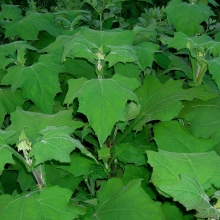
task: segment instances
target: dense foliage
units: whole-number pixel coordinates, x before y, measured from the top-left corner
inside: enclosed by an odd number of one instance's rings
[[[220,215],[220,123],[220,38],[219,5],[213,0],[192,0],[188,1],[176,0],[167,1],[101,0],[70,1],[66,0],[50,1],[5,1],[1,4],[0,21],[0,125],[0,220],[17,219],[107,220],[164,220],[219,219]]]

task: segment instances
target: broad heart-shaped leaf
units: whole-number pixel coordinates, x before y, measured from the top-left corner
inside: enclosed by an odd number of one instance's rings
[[[18,133],[11,139],[10,138],[10,143],[16,143],[23,129],[25,129],[26,136],[29,138],[32,143],[35,143],[40,131],[44,129],[48,126],[67,126],[73,128],[71,129],[76,129],[83,126],[83,123],[78,121],[73,121],[72,118],[72,111],[61,111],[56,114],[52,115],[48,115],[40,113],[34,112],[23,111],[22,109],[18,107],[15,112],[11,113],[11,124],[8,128],[7,126],[7,131],[11,131],[14,130]]]
[[[114,178],[116,179],[111,179],[102,185],[101,189],[97,192],[98,203],[92,216],[89,220],[102,220],[117,219],[124,220],[122,219],[137,220],[156,220],[154,219],[166,220],[161,210],[160,203],[153,201],[150,197],[141,187],[141,180],[137,179],[132,181],[125,186],[124,186],[122,182],[119,178]]]
[[[22,92],[20,91],[15,91],[14,93],[9,89],[5,88],[7,89],[2,88],[1,90],[0,88],[0,107],[1,105],[0,112],[0,126],[1,126],[4,120],[5,115],[8,114],[13,113],[11,112],[15,111],[16,107],[19,106],[21,107],[25,100],[22,95]]]
[[[193,36],[194,34],[199,33],[199,31],[200,23],[208,21],[208,18],[214,14],[211,10],[209,6],[204,4],[199,3],[199,2],[195,4],[191,4],[184,2],[180,0],[174,0],[170,1],[166,9],[168,21],[169,23],[174,25],[177,31],[181,31],[189,36]]]
[[[67,163],[71,162],[69,154],[79,145],[79,141],[71,137],[70,134],[74,131],[72,128],[65,126],[61,127],[57,127],[51,126],[40,132],[41,135],[43,136],[41,140],[33,145],[33,149],[29,152],[29,157],[35,156],[35,165],[37,165],[46,161],[51,160],[56,160],[60,162]]]
[[[220,158],[215,152],[199,153],[176,153],[161,151],[159,152],[147,151],[148,161],[153,168],[153,172],[151,180],[153,183],[162,194],[173,198],[183,204],[188,210],[193,209],[199,211],[198,216],[211,217],[216,217],[217,213],[215,209],[210,205],[209,200],[204,191],[213,185],[219,188],[219,182],[220,176],[217,171],[220,166]]]
[[[175,48],[178,50],[186,48],[189,48],[191,51],[192,53],[192,49],[196,49],[204,54],[206,50],[207,51],[215,56],[218,56],[216,55],[220,54],[220,42],[214,41],[212,38],[205,34],[201,35],[202,36],[189,37],[183,33],[181,32],[177,32],[174,34],[174,38],[169,43],[169,47],[171,48]]]
[[[217,99],[212,99],[207,101],[193,100],[194,101],[184,103],[184,107],[181,112],[180,111],[179,117],[186,119],[190,124],[189,128],[191,132],[197,136],[207,138],[215,138],[219,140],[220,136],[220,124],[219,117],[218,117],[220,113],[220,98],[215,98]]]
[[[219,72],[220,68],[220,57],[216,57],[218,58],[215,58],[211,60],[207,60],[208,66],[209,71],[213,77],[213,78],[217,85],[220,90],[220,76]]]
[[[0,196],[0,220],[17,219],[28,220],[33,219],[31,220],[36,220],[43,219],[41,220],[52,219],[57,219],[70,220],[77,219],[78,215],[85,214],[84,211],[76,208],[70,208],[68,204],[72,194],[72,192],[68,189],[61,188],[57,186],[54,186],[49,188],[45,188],[41,190],[34,191],[24,195],[18,195],[14,196],[8,195],[4,195]]]
[[[22,15],[21,16],[21,11],[18,7],[20,6],[16,5],[11,5],[1,4],[1,9],[2,9],[0,13],[0,20],[4,20],[5,19],[9,21],[10,20],[15,21],[13,20],[18,20]]]
[[[110,135],[112,129],[115,123],[121,120],[124,121],[124,115],[125,105],[128,100],[137,100],[135,95],[132,91],[139,87],[139,80],[127,78],[116,74],[110,79],[96,79],[88,80],[84,78],[78,79],[72,79],[68,81],[69,89],[65,99],[63,103],[70,105],[76,97],[78,97],[79,103],[79,107],[78,111],[86,115],[89,121],[90,126],[93,128],[99,140],[100,145],[101,147],[108,135]]]
[[[41,13],[30,11],[26,12],[26,16],[22,19],[18,21],[12,21],[4,24],[2,27],[6,29],[5,33],[5,37],[11,37],[18,36],[23,39],[26,40],[37,40],[38,38],[38,33],[43,30],[49,33],[53,36],[57,36],[60,34],[58,30],[58,29],[55,28],[54,23],[53,15],[50,13]]]
[[[5,164],[9,163],[14,164],[14,161],[12,157],[13,152],[10,148],[7,143],[7,139],[12,136],[17,132],[13,131],[6,131],[0,130],[0,174],[1,174],[4,168]]]
[[[162,122],[158,123],[153,127],[154,133],[154,138],[157,144],[157,147],[161,150],[170,151],[168,152],[188,153],[196,153],[205,152],[213,149],[218,142],[219,141],[211,139],[199,138],[190,133],[187,128],[176,121],[169,121],[167,122]]]
[[[146,75],[143,84],[135,93],[139,99],[139,103],[142,107],[141,108],[140,113],[136,118],[134,123],[137,130],[141,128],[145,123],[154,120],[158,120],[165,121],[170,120],[176,117],[179,113],[183,106],[180,100],[191,100],[194,98],[205,100],[216,97],[216,95],[210,94],[205,92],[202,87],[196,87],[189,89],[184,90],[182,87],[182,80],[174,80],[170,79],[163,84],[162,85],[156,77],[150,75]]]
[[[63,69],[60,63],[59,59],[55,58],[50,55],[42,55],[37,63],[36,63],[31,66],[26,67],[20,66],[15,66],[8,68],[8,74],[3,78],[2,83],[4,85],[12,85],[12,91],[14,91],[18,88],[22,88],[24,97],[30,99],[35,103],[37,107],[45,113],[52,113],[52,108],[54,104],[54,99],[57,93],[61,91],[58,77],[58,73],[62,72]]]

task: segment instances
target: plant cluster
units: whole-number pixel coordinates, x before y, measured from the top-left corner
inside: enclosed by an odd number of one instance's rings
[[[213,0],[194,0],[186,1],[178,0],[164,1],[162,6],[150,0],[143,1],[125,0],[88,0],[82,1],[60,0],[46,5],[46,1],[37,1],[30,0],[19,6],[8,1],[1,5],[0,20],[0,126],[0,220],[17,219],[107,220],[111,219],[118,220],[164,220],[219,219],[220,215],[220,110],[220,24],[218,20],[219,5]]]

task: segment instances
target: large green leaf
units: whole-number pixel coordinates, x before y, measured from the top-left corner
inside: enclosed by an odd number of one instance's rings
[[[220,98],[215,98],[217,99],[213,99],[206,101],[194,100],[190,102],[184,103],[185,107],[184,107],[179,115],[179,117],[186,119],[190,124],[190,130],[197,136],[206,138],[210,138],[210,137],[219,139],[220,135],[220,123],[219,119],[220,109]]]
[[[153,183],[161,193],[169,197],[173,197],[177,201],[181,203],[189,210],[193,209],[197,210],[199,217],[211,217],[218,218],[218,211],[210,205],[208,196],[206,195],[204,191],[209,189],[212,186],[216,186],[218,189],[220,185],[219,183],[220,177],[217,170],[220,168],[220,159],[218,155],[214,152],[202,153],[175,153],[162,151],[160,152],[147,151],[148,161],[153,168],[153,172],[151,180]]]
[[[15,134],[15,131],[6,131],[8,132],[1,130],[0,131],[0,175],[3,170],[5,165],[5,164],[9,163],[14,164],[14,161],[12,157],[13,151],[12,151],[7,143],[7,139]]]
[[[0,112],[0,126],[1,126],[4,120],[5,115],[8,114],[13,113],[11,112],[15,111],[16,107],[19,106],[21,107],[25,100],[22,95],[22,92],[20,91],[15,91],[13,94],[10,89],[6,89],[2,88],[1,90],[0,88],[0,107],[1,105]]]
[[[179,175],[182,174],[191,176],[197,179],[200,185],[202,186],[203,190],[208,190],[212,186],[220,187],[220,175],[218,171],[217,171],[220,167],[220,158],[215,151],[200,153],[178,153],[162,151],[159,152],[147,151],[148,161],[154,169],[151,181],[159,188],[163,187],[163,193],[165,188],[177,183],[180,179]]]
[[[203,54],[204,54],[207,50],[209,54],[214,54],[212,55],[217,56],[220,52],[220,42],[215,41],[209,36],[205,34],[201,35],[202,36],[189,37],[185,34],[181,32],[177,32],[174,34],[174,38],[169,42],[169,47],[174,48],[175,48],[178,50],[186,48],[190,49],[191,53],[191,55],[195,56],[198,54],[193,54],[193,51],[191,50],[195,49]]]
[[[155,76],[147,75],[142,86],[135,92],[137,96],[142,107],[141,108],[140,113],[135,120],[135,129],[139,129],[147,122],[154,120],[158,120],[165,121],[170,120],[176,117],[182,108],[183,106],[180,100],[191,100],[195,98],[206,100],[217,96],[216,95],[210,94],[204,91],[203,87],[197,87],[189,89],[184,90],[182,87],[182,80],[175,80],[170,79],[163,84],[159,82],[159,81]]]
[[[25,98],[31,99],[36,105],[40,109],[45,113],[52,113],[52,108],[54,104],[54,99],[57,93],[61,91],[58,77],[58,73],[62,72],[63,70],[59,60],[48,55],[42,55],[39,60],[39,62],[27,67],[21,66],[15,66],[8,68],[8,74],[3,78],[2,83],[4,85],[12,85],[12,92],[19,88],[23,89],[23,94]]]
[[[157,123],[154,127],[154,138],[156,141],[157,145],[160,150],[163,150],[171,152],[188,153],[194,153],[205,152],[210,150],[214,148],[218,141],[211,139],[199,138],[190,133],[187,128],[176,121],[169,121],[167,122],[163,122]]]
[[[23,111],[21,108],[17,108],[15,112],[11,113],[11,125],[6,129],[9,131],[13,130],[17,131],[17,134],[9,141],[15,144],[18,140],[18,138],[22,130],[25,129],[26,136],[33,142],[31,143],[35,143],[40,131],[44,129],[48,126],[67,126],[73,128],[71,129],[76,129],[84,125],[82,124],[84,123],[77,121],[73,121],[72,118],[72,112],[70,111],[61,111],[56,114],[52,115],[48,115],[40,113],[34,112]]]
[[[87,151],[81,143],[77,140],[70,136],[73,132],[75,130],[69,127],[65,126],[60,127],[50,126],[40,132],[42,136],[41,140],[36,142],[33,146],[32,150],[30,151],[29,156],[30,157],[34,156],[35,158],[35,165],[37,165],[46,161],[51,160],[56,160],[60,162],[67,163],[71,162],[70,155],[71,152],[76,148],[78,148],[81,152],[81,153],[86,155],[92,158],[96,161],[96,160],[89,151]]]
[[[204,4],[199,3],[199,2],[194,4],[190,4],[186,2],[182,2],[182,0],[174,0],[170,1],[166,9],[168,21],[169,23],[174,25],[177,31],[181,31],[189,36],[193,36],[194,34],[199,33],[200,23],[204,22],[203,21],[207,22],[209,17],[214,14],[211,10],[209,6]]]
[[[55,28],[54,23],[53,15],[50,13],[41,13],[30,11],[26,12],[26,16],[22,19],[18,21],[12,21],[4,24],[2,27],[6,29],[5,34],[6,37],[13,37],[18,36],[23,39],[26,40],[37,40],[38,38],[38,33],[43,30],[48,32],[49,33],[53,36],[58,36],[59,32],[57,28]]]
[[[115,75],[110,79],[98,79],[88,80],[84,78],[78,79],[73,79],[69,80],[69,89],[64,102],[70,105],[77,96],[79,100],[79,107],[78,111],[86,115],[92,128],[93,128],[95,132],[98,137],[101,147],[108,135],[110,135],[112,129],[115,123],[121,120],[122,122],[124,119],[124,115],[125,105],[128,100],[137,100],[135,94],[132,92],[139,86],[139,82],[135,79],[127,78],[119,75]]]
[[[70,155],[69,155],[76,147],[76,142],[78,142],[78,140],[72,138],[70,135],[74,131],[72,128],[64,126],[62,127],[57,127],[51,126],[40,132],[41,135],[43,136],[42,139],[34,144],[32,149],[29,154],[29,157],[35,156],[35,165],[37,165],[46,161],[51,160],[55,160],[66,163],[70,162]]]
[[[134,32],[130,30],[123,30],[117,29],[119,30],[103,31],[99,31],[91,29],[86,28],[82,27],[84,28],[81,28],[80,33],[83,37],[87,39],[94,44],[97,45],[98,48],[104,45],[121,46],[128,45],[132,45],[134,38]]]
[[[18,7],[18,5],[1,4],[0,20],[2,20],[6,19],[8,21],[13,20],[11,21],[18,20],[20,17],[21,19],[21,11]]]
[[[92,216],[89,220],[95,219],[100,220],[118,219],[141,220],[146,220],[144,219],[153,220],[158,219],[163,220],[165,218],[161,210],[160,203],[153,201],[145,192],[140,186],[141,182],[141,179],[134,180],[129,183],[125,186],[123,184],[121,180],[114,178],[116,179],[111,179],[106,182],[97,193],[98,203]]]
[[[35,220],[57,219],[70,220],[76,219],[79,215],[84,214],[84,211],[76,208],[70,208],[68,204],[71,197],[72,193],[69,189],[64,189],[57,186],[53,186],[55,187],[45,188],[41,190],[34,191],[24,195],[18,195],[14,196],[8,195],[4,195],[0,196],[0,216],[1,220],[15,219],[30,220],[30,219]]]

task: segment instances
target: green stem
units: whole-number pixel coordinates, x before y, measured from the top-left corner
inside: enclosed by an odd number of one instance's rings
[[[200,72],[198,76],[197,77],[196,81],[196,85],[200,85],[204,76],[204,75],[207,70],[207,63],[203,61],[202,62],[202,66],[200,68]]]

